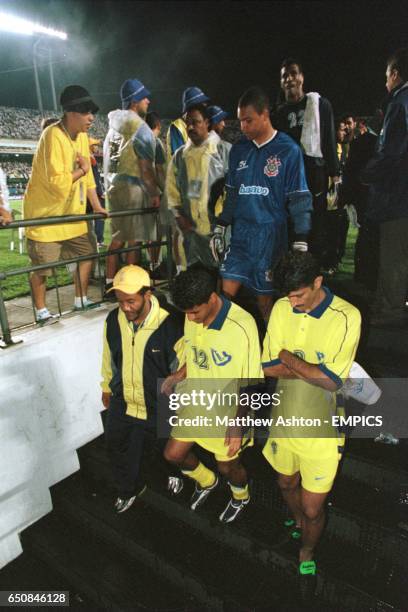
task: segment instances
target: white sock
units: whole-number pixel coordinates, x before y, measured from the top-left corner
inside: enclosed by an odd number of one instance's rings
[[[40,309],[35,308],[36,314],[38,315],[48,312],[48,309],[45,307],[44,307]]]
[[[81,297],[79,297],[75,296],[74,305],[76,307],[82,307],[82,305],[85,305],[88,300],[87,296],[84,295],[81,301]]]

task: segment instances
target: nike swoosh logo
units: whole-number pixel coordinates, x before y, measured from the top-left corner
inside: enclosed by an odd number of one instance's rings
[[[325,478],[327,476],[324,476],[320,477],[315,477],[315,480],[320,480]]]
[[[152,349],[153,354],[154,353],[159,352],[161,352],[160,349]]]

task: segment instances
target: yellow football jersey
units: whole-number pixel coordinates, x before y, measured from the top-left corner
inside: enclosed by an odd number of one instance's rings
[[[179,424],[174,427],[171,434],[174,439],[193,440],[208,450],[219,455],[227,452],[224,442],[227,425],[225,417],[235,418],[238,407],[240,390],[256,380],[263,378],[258,331],[253,317],[237,305],[222,297],[222,307],[214,321],[207,327],[191,321],[186,318],[184,340],[184,357],[187,368],[187,377],[176,389],[178,394],[184,394],[194,399],[193,393],[202,393],[203,401],[185,403],[177,412]],[[186,419],[197,419],[187,425]]]
[[[307,362],[316,365],[340,387],[347,377],[355,356],[360,335],[361,317],[358,309],[324,288],[326,295],[324,299],[313,311],[306,313],[291,307],[289,299],[284,298],[277,301],[272,311],[264,344],[262,359],[263,367],[280,364],[279,354],[282,349],[288,350]],[[291,448],[295,453],[317,456],[329,455],[336,450],[340,440],[337,431],[332,426],[330,417],[336,413],[336,394],[300,379],[279,379],[276,390],[280,395],[280,403],[273,411],[274,422],[270,429],[270,438],[279,438],[281,444]]]

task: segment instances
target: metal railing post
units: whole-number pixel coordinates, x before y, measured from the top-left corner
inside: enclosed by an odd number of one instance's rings
[[[9,325],[8,317],[3,296],[3,289],[0,283],[0,322],[2,333],[3,341],[6,346],[12,345],[13,341],[11,337],[11,331]]]

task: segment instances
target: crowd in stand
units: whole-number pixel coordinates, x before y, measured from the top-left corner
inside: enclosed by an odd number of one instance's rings
[[[43,117],[39,111],[34,109],[10,107],[0,106],[0,137],[11,139],[28,140],[38,140],[41,133],[41,122]],[[105,116],[101,115],[96,117],[95,121],[91,130],[91,134],[97,138],[103,138],[107,130],[107,122]],[[59,114],[54,111],[46,110],[43,114],[48,117],[55,116]]]
[[[3,170],[6,174],[8,179],[24,179],[28,180],[31,174],[31,164],[24,161],[5,161],[1,160],[1,166]]]

